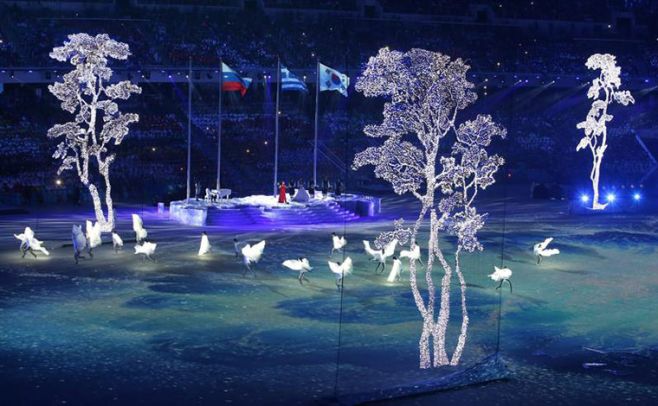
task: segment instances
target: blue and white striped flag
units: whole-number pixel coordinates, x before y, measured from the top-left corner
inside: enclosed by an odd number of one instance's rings
[[[295,75],[290,72],[285,66],[281,65],[281,74],[280,72],[281,80],[281,90],[285,91],[289,90],[294,91],[308,91],[306,84]]]

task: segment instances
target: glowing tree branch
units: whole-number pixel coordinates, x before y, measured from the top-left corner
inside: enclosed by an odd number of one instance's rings
[[[411,237],[412,231],[411,229],[404,226],[404,218],[397,219],[393,223],[394,227],[394,231],[386,231],[381,233],[374,242],[375,247],[379,249],[384,249],[391,241],[396,240],[401,247],[407,245]]]
[[[84,186],[88,189],[93,201],[96,217],[103,231],[111,231],[114,226],[114,213],[111,195],[110,167],[115,159],[115,153],[109,153],[109,148],[120,144],[128,133],[128,125],[139,121],[139,116],[133,113],[121,114],[115,99],[127,100],[134,93],[141,93],[141,88],[129,81],[123,81],[108,85],[114,71],[107,66],[108,58],[126,60],[130,54],[128,45],[111,39],[106,33],[93,36],[81,33],[69,35],[63,46],[54,48],[49,57],[62,62],[69,62],[76,68],[63,76],[63,82],[56,82],[48,87],[49,91],[60,100],[62,109],[76,116],[74,121],[55,125],[48,130],[48,138],[62,139],[52,157],[61,160],[58,174],[66,170],[75,170]],[[103,212],[99,189],[89,165],[94,162],[99,175],[103,178],[107,216]]]
[[[385,241],[393,235],[409,233],[408,239],[412,247],[416,243],[421,226],[429,215],[430,221],[425,279],[427,293],[424,297],[420,290],[415,259],[410,262],[410,283],[414,300],[424,322],[419,342],[420,368],[458,363],[465,345],[468,320],[465,297],[466,285],[459,264],[460,252],[483,249],[476,238],[477,231],[483,226],[485,215],[480,213],[472,206],[478,191],[494,183],[493,175],[503,162],[501,157],[488,155],[485,150],[494,136],[505,136],[505,130],[491,121],[490,116],[480,116],[457,127],[455,123],[458,112],[473,104],[477,98],[472,85],[465,77],[469,68],[461,59],[453,59],[440,53],[417,49],[404,53],[382,48],[375,57],[371,57],[364,71],[357,81],[356,90],[368,97],[386,97],[391,100],[385,103],[382,124],[365,126],[364,132],[367,136],[385,139],[382,145],[368,148],[356,155],[353,169],[372,164],[376,176],[390,182],[397,194],[411,193],[421,202],[418,218],[411,229],[405,229],[400,221],[396,222],[394,231],[381,234],[380,239]],[[458,236],[454,269],[459,277],[462,295],[462,327],[456,350],[451,361],[446,352],[446,333],[450,310],[450,286],[453,268],[445,258],[439,244],[439,235],[441,231]],[[435,318],[436,288],[432,271],[435,258],[444,270],[441,282],[441,293],[438,318]],[[457,137],[449,157],[439,156],[439,143],[451,132]]]
[[[585,121],[578,123],[576,128],[584,130],[585,135],[580,141],[576,149],[578,151],[588,147],[592,153],[593,163],[590,178],[593,187],[592,210],[603,210],[608,205],[599,203],[599,189],[601,162],[607,147],[607,123],[613,119],[612,115],[607,114],[608,107],[613,101],[626,106],[635,102],[629,91],[620,91],[621,81],[620,76],[621,68],[617,66],[615,56],[610,54],[594,54],[588,58],[586,65],[588,69],[600,70],[599,77],[593,80],[587,94],[588,98],[594,100]]]
[[[439,229],[457,237],[457,246],[454,269],[460,283],[462,322],[460,333],[450,364],[455,366],[459,363],[466,342],[469,319],[466,303],[466,282],[460,267],[460,256],[463,251],[470,252],[479,251],[483,249],[477,238],[478,231],[484,226],[486,214],[479,214],[473,204],[479,190],[483,190],[495,183],[494,175],[504,163],[503,158],[496,155],[489,155],[486,150],[494,137],[506,137],[506,130],[492,121],[489,115],[478,115],[474,120],[466,121],[455,130],[456,140],[452,148],[452,156],[440,158],[443,169],[438,176],[438,185],[444,196],[440,201],[438,206],[441,217],[439,221]],[[447,306],[443,306],[440,311],[435,333],[436,337],[445,337],[448,321]],[[448,285],[442,293],[443,296],[450,290]]]

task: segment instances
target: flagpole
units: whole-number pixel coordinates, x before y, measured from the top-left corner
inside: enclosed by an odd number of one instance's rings
[[[274,169],[273,190],[273,194],[276,195],[277,193],[278,169],[278,160],[279,138],[279,111],[281,80],[281,68],[280,57],[277,57],[276,91],[275,114],[275,143],[274,147],[275,151],[274,160]]]
[[[188,63],[188,126],[187,130],[188,134],[187,141],[187,177],[186,198],[189,202],[191,190],[191,118],[192,110],[191,112],[192,86],[192,59],[190,56]]]
[[[222,129],[222,110],[223,78],[223,64],[222,59],[220,56],[219,66],[220,64],[219,77],[219,85],[218,108],[218,136],[217,159],[217,165],[216,188],[219,197],[219,190],[221,186],[221,151]]]
[[[313,162],[313,187],[317,186],[317,158],[318,136],[319,108],[319,98],[320,76],[320,68],[319,57],[316,62],[316,89],[315,112],[315,122],[314,139]]]

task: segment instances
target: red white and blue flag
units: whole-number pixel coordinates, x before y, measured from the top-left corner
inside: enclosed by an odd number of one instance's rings
[[[251,78],[244,78],[239,75],[232,69],[229,66],[222,62],[222,72],[223,76],[222,85],[222,91],[230,92],[235,91],[239,91],[243,97],[245,93],[246,93],[252,80]]]
[[[320,91],[339,91],[342,95],[346,97],[348,96],[347,90],[350,81],[348,76],[334,69],[320,63],[319,64],[319,81]]]

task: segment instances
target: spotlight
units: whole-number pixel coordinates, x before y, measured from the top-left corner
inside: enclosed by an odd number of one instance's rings
[[[612,193],[609,193],[606,197],[607,202],[609,203],[613,203],[615,201],[616,197],[616,195]]]
[[[637,202],[637,201],[641,200],[641,194],[639,193],[634,193],[633,196],[633,200]]]
[[[55,183],[56,183],[57,186],[61,186],[62,184],[62,183],[61,179],[56,179]]]
[[[587,203],[589,200],[589,196],[585,194],[582,194],[580,197],[581,202],[583,203]]]

